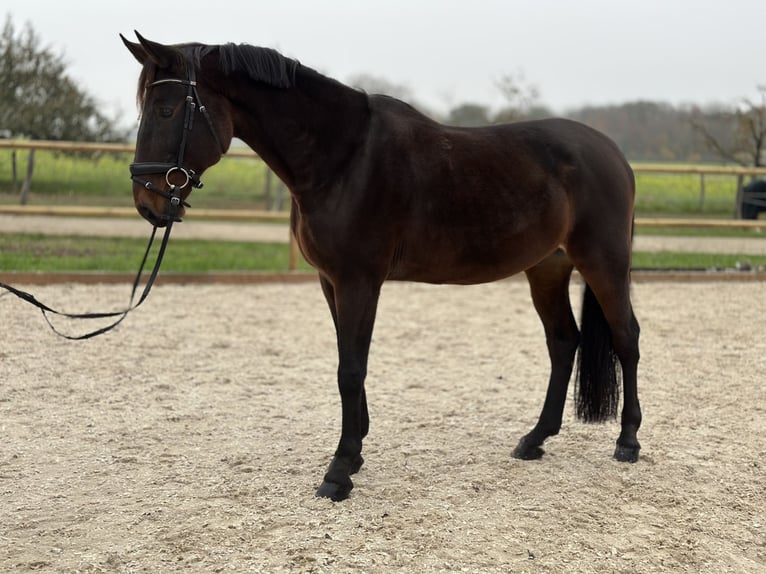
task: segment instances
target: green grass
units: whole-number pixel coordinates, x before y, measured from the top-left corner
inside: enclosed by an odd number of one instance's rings
[[[687,270],[710,269],[732,269],[744,266],[755,269],[760,269],[766,267],[766,256],[743,254],[690,253],[661,251],[663,252],[633,252],[633,269],[637,270],[646,269],[662,269]]]
[[[666,226],[662,227],[637,227],[635,231],[636,235],[649,236],[674,236],[697,237],[733,237],[759,239],[766,239],[766,221],[764,221],[764,228],[745,228],[707,227],[703,228]]]
[[[95,159],[75,155],[38,150],[35,156],[35,165],[29,204],[61,205],[132,206],[132,185],[129,174],[129,167],[133,157],[127,153],[105,154]],[[190,202],[197,208],[264,208],[267,166],[257,159],[225,157],[216,165],[210,168],[203,177],[204,187],[193,192]],[[0,203],[14,204],[19,202],[19,197],[13,193],[11,150],[0,149]],[[17,153],[17,178],[19,187],[26,171],[28,152],[24,150]],[[277,179],[273,178],[272,189],[276,189]]]
[[[76,271],[136,272],[147,242],[143,239],[125,238],[96,238],[31,234],[0,234],[0,269],[7,271],[40,271],[53,272]],[[161,271],[194,273],[247,271],[274,272],[288,270],[289,246],[285,244],[200,240],[170,240]],[[733,268],[740,264],[747,264],[754,268],[766,267],[766,256],[699,253],[651,252],[635,252],[633,260],[634,269],[692,269]],[[310,266],[300,258],[298,270],[311,270]],[[154,246],[155,254],[159,241],[159,237]]]
[[[684,216],[729,218],[733,217],[736,192],[737,177],[728,175],[706,175],[704,202],[700,203],[700,176],[692,174],[674,174],[636,173],[636,212],[638,216],[669,216],[673,215]]]
[[[0,269],[7,271],[45,271],[50,272],[73,271],[130,272],[137,271],[148,240],[128,238],[97,238],[32,234],[0,234]],[[245,271],[284,271],[288,270],[289,248],[288,244],[193,240],[175,240],[170,239],[162,266],[163,272],[186,272],[191,273]],[[305,270],[312,269],[301,259],[298,268]],[[155,254],[160,241],[158,236],[153,249]]]
[[[32,190],[35,196],[50,198],[62,198],[81,196],[85,198],[126,196],[130,192],[128,166],[132,160],[129,154],[124,153],[112,154],[104,154],[95,159],[55,152],[38,150],[35,154],[35,164],[32,182]],[[12,189],[12,174],[11,151],[3,148],[0,152],[0,192],[9,196]],[[28,150],[18,150],[17,155],[17,178],[22,181],[26,173]]]

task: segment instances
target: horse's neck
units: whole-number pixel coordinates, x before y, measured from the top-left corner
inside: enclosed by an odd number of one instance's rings
[[[358,149],[365,137],[369,118],[369,109],[366,95],[309,70],[300,70],[295,87],[284,90],[249,88],[245,97],[240,99],[235,106],[238,112],[235,116],[234,134],[254,149],[288,186],[294,194],[306,193],[331,183],[343,166]]]

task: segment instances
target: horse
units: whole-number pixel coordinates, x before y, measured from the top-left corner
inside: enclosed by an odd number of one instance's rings
[[[132,170],[135,209],[149,222],[160,227],[183,216],[192,188],[201,186],[200,176],[225,154],[234,136],[249,145],[289,188],[291,203],[290,227],[303,256],[315,269],[336,330],[338,356],[337,381],[342,413],[341,436],[316,495],[338,501],[348,498],[353,487],[351,477],[363,466],[362,446],[370,425],[365,384],[371,338],[382,284],[388,280],[465,285],[496,281],[524,271],[529,282],[532,302],[543,325],[551,369],[543,409],[534,427],[520,439],[511,456],[525,460],[542,458],[544,440],[559,432],[576,355],[575,414],[586,423],[617,419],[622,373],[622,411],[614,458],[622,462],[637,462],[640,446],[636,435],[642,421],[637,389],[639,325],[633,311],[630,294],[635,185],[634,174],[620,150],[607,136],[578,122],[554,118],[473,128],[443,126],[400,100],[351,88],[269,48],[240,44],[209,45],[197,43],[166,45],[136,35],[138,43],[119,36],[141,66],[137,97],[141,115]],[[575,268],[585,284],[579,329],[570,303],[569,282]]]

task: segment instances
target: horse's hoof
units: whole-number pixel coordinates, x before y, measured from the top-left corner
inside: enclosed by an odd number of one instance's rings
[[[541,458],[545,452],[540,445],[529,445],[525,436],[519,442],[515,449],[513,450],[512,455],[514,458],[522,460],[537,460]]]
[[[350,480],[348,485],[342,485],[324,480],[316,492],[316,496],[322,498],[328,498],[334,502],[339,502],[348,498],[353,487],[353,485]]]
[[[640,447],[635,447],[625,446],[617,444],[614,454],[614,459],[620,462],[624,462],[633,463],[637,462],[639,458],[639,453]]]

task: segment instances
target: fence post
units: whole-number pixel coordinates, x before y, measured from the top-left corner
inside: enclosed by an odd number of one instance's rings
[[[12,174],[12,194],[15,195],[18,193],[18,183],[17,160],[17,150],[13,149],[11,154]]]
[[[297,269],[298,251],[297,243],[291,229],[289,235],[289,258],[288,267],[289,271],[294,271]]]
[[[266,166],[265,173],[265,178],[264,201],[264,209],[271,209],[272,203],[272,171]]]
[[[700,173],[700,188],[699,207],[699,211],[702,212],[704,208],[705,194],[705,180],[704,173]]]
[[[26,175],[24,182],[22,184],[20,199],[21,205],[26,205],[28,201],[28,197],[31,186],[31,181],[34,169],[35,149],[33,148],[29,150],[29,151]]]
[[[284,208],[284,204],[286,193],[286,187],[282,180],[278,179],[277,181],[275,198],[273,205],[275,211],[282,211]]]
[[[740,173],[737,177],[737,184],[735,200],[735,206],[734,219],[742,219],[743,213],[743,199],[744,201],[743,192],[743,180],[744,176]]]

